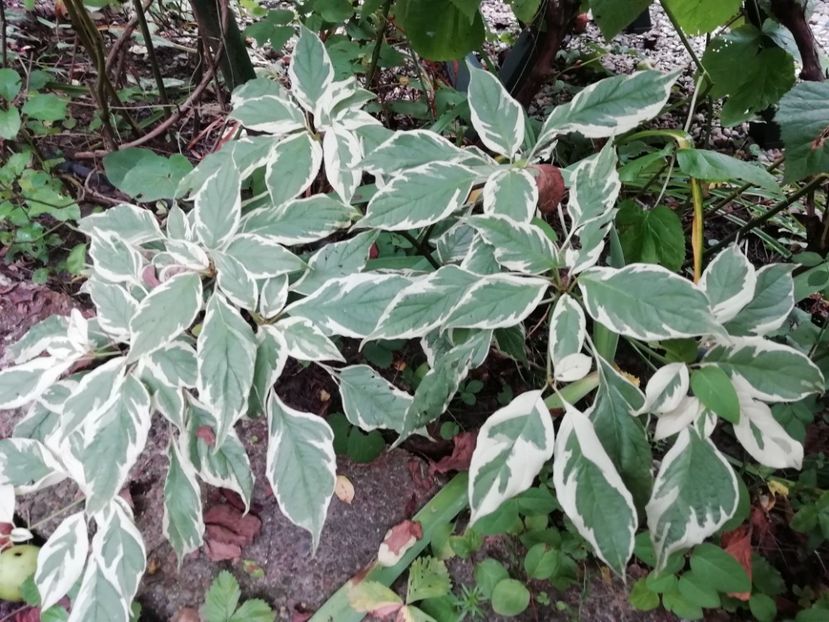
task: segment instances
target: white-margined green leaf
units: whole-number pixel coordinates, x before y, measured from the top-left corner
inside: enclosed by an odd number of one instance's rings
[[[141,301],[130,323],[131,346],[127,361],[133,362],[172,341],[192,324],[202,307],[202,283],[199,275],[191,273],[183,273],[174,276],[151,291],[149,295]]]
[[[435,256],[441,264],[446,264],[460,262],[468,255],[473,241],[477,235],[475,230],[462,220],[458,220],[438,237],[431,240],[434,243],[436,252]]]
[[[122,341],[127,341],[130,335],[129,326],[131,320],[138,308],[138,302],[123,286],[92,277],[84,285],[84,289],[89,295],[95,305],[97,312],[96,316],[102,328],[114,337]]]
[[[520,395],[488,417],[478,434],[476,446],[471,459],[468,490],[471,513],[470,524],[498,509],[502,503],[529,488],[542,467],[553,455],[554,433],[551,416],[541,396],[542,391],[531,391]]]
[[[89,550],[89,539],[85,514],[82,510],[65,518],[58,526],[38,553],[37,567],[34,580],[41,598],[41,608],[44,612],[66,596],[77,580],[81,577]]]
[[[602,138],[621,134],[634,128],[641,123],[656,116],[660,112],[667,101],[678,73],[663,74],[657,71],[648,70],[626,75],[615,76],[601,80],[583,89],[568,103],[555,108],[543,124],[533,153],[538,153],[555,140],[558,136],[572,132],[578,132],[587,138]]]
[[[182,240],[192,242],[195,236],[192,230],[192,226],[187,216],[179,206],[175,204],[170,209],[167,215],[165,226],[168,242],[171,240]]]
[[[747,304],[751,301],[755,293],[757,277],[755,269],[745,255],[735,243],[718,254],[704,270],[699,284],[709,300],[713,314],[716,320],[721,323],[730,320]]]
[[[165,241],[165,249],[175,263],[189,270],[198,271],[205,271],[209,268],[210,262],[209,256],[199,244],[186,240],[174,239]]]
[[[476,232],[467,254],[463,259],[460,265],[461,268],[479,275],[486,275],[495,274],[501,272],[501,268],[495,257],[495,249],[489,244],[484,241],[481,235]]]
[[[643,340],[656,340],[697,336],[718,331],[705,294],[692,283],[660,266],[649,264],[631,264],[621,269],[602,267],[591,268],[579,276],[579,287],[582,292],[586,310],[597,321],[619,334]]]
[[[229,145],[231,148],[231,158],[240,175],[243,180],[250,176],[255,170],[263,167],[267,162],[276,140],[274,136],[246,136],[246,137],[233,141]]]
[[[484,240],[493,247],[496,259],[500,265],[511,271],[532,274],[541,274],[549,271],[557,266],[557,250],[545,232],[535,225],[517,221],[508,216],[491,214],[468,217],[465,221],[477,230]]]
[[[538,187],[534,178],[526,169],[507,168],[498,171],[488,177],[483,190],[483,212],[487,214],[504,216],[521,223],[529,223],[535,214],[538,201]]]
[[[221,446],[230,429],[245,412],[253,380],[257,345],[254,333],[239,312],[235,309],[218,293],[214,293],[207,305],[204,321],[197,343],[198,376],[197,383],[200,398],[217,420],[216,439],[217,446]]]
[[[323,156],[323,151],[320,143],[307,132],[291,135],[278,142],[273,148],[266,166],[265,181],[273,206],[280,207],[296,197],[309,187],[318,174]]]
[[[645,402],[639,412],[659,414],[667,413],[677,408],[682,400],[686,397],[690,384],[688,368],[684,363],[669,363],[656,371],[648,382],[645,391]]]
[[[546,280],[537,278],[516,276],[507,274],[495,274],[479,278],[478,284],[468,290],[463,300],[457,305],[445,324],[446,328],[469,328],[492,329],[511,326],[520,323],[537,307],[549,284]]]
[[[334,435],[329,425],[321,418],[312,414],[296,410],[284,404],[274,393],[267,402],[269,438],[266,472],[278,504],[283,514],[296,525],[310,532],[312,537],[312,551],[316,551],[329,504],[334,491],[336,476],[335,452],[333,446]]]
[[[576,234],[580,247],[576,249],[571,245],[565,247],[562,261],[569,269],[570,275],[576,275],[594,266],[600,258],[604,249],[606,238],[612,224],[612,219],[605,222],[595,220],[580,228]]]
[[[592,359],[582,352],[586,336],[586,318],[580,304],[569,294],[564,293],[557,300],[551,315],[549,330],[548,351],[553,367],[553,377],[557,380],[563,382],[572,382],[585,376],[589,371],[592,365]]]
[[[393,274],[357,273],[348,276],[329,280],[325,285],[306,298],[289,305],[285,312],[294,316],[305,317],[329,334],[358,338],[364,338],[374,331],[383,312],[395,296],[411,282],[408,278]]]
[[[643,406],[645,399],[640,390],[603,358],[597,355],[600,382],[590,415],[590,419],[596,434],[632,496],[637,509],[643,509],[651,495],[653,478],[651,470],[652,464],[651,448],[644,425],[635,415]]]
[[[240,262],[225,253],[214,251],[211,255],[216,269],[217,275],[216,283],[223,294],[234,304],[246,310],[255,310],[258,303],[258,286],[256,281]]]
[[[146,375],[141,378],[145,385],[151,393],[152,407],[153,411],[159,413],[180,430],[184,430],[185,418],[185,404],[183,390],[178,387],[172,387]]]
[[[592,547],[595,553],[616,573],[623,576],[625,568],[634,548],[634,537],[638,522],[637,514],[633,499],[594,430],[587,413],[583,413],[566,404],[566,412],[559,429],[555,447],[553,467],[553,480],[558,501],[580,534]]]
[[[197,362],[195,350],[188,344],[182,341],[175,341],[152,353],[144,362],[145,366],[152,371],[155,378],[171,387],[184,387],[191,388],[196,386],[197,378]]]
[[[79,228],[89,236],[95,230],[112,234],[127,243],[137,245],[165,238],[152,212],[134,205],[126,204],[120,204],[109,208],[99,213],[88,216],[79,221]]]
[[[37,440],[45,444],[52,444],[56,433],[59,429],[60,420],[60,414],[51,410],[39,402],[32,405],[27,412],[23,419],[17,422],[14,428],[13,436],[19,438],[24,438]]]
[[[277,324],[267,327],[282,333],[286,343],[288,356],[301,361],[321,361],[330,360],[346,362],[336,345],[312,322],[305,318],[295,316],[281,320]]]
[[[766,335],[782,327],[794,307],[794,281],[791,274],[795,266],[784,264],[769,264],[756,272],[756,285],[753,299],[740,309],[737,314],[724,326],[729,334],[741,336],[754,335]]]
[[[305,120],[303,112],[291,99],[289,94],[277,81],[266,78],[259,78],[247,82],[234,90],[231,99],[232,111],[229,116],[237,120],[249,130],[279,136],[301,129],[305,127]]]
[[[660,441],[670,437],[697,422],[702,415],[706,412],[704,407],[697,397],[685,395],[681,398],[677,406],[671,410],[658,414],[653,440]]]
[[[7,524],[13,524],[15,519],[14,515],[15,509],[15,500],[16,502],[14,487],[5,483],[4,485],[0,485],[0,521]]]
[[[352,424],[366,431],[377,429],[390,429],[398,432],[402,430],[404,417],[413,400],[411,395],[399,389],[386,380],[368,365],[352,365],[341,369],[333,376],[339,385],[344,414]]]
[[[691,425],[681,430],[674,444],[663,458],[655,481],[653,493],[646,509],[648,526],[657,555],[657,570],[662,569],[673,552],[685,549],[700,543],[718,531],[736,511],[739,495],[736,475],[726,459],[709,439],[703,436]]]
[[[615,149],[609,141],[601,151],[578,162],[571,173],[570,190],[567,209],[572,221],[572,230],[577,230],[590,223],[603,224],[613,219],[616,210],[614,208],[621,186],[620,179],[617,170],[617,158]]]
[[[199,240],[207,247],[213,249],[220,248],[228,242],[238,228],[241,215],[241,178],[238,172],[233,168],[225,167],[209,176],[202,187],[197,191],[194,197],[194,230]]]
[[[800,442],[791,437],[773,415],[769,406],[753,398],[751,386],[737,376],[734,380],[734,386],[740,403],[740,417],[738,423],[733,425],[735,436],[747,452],[763,466],[778,469],[792,468],[801,469],[804,455],[804,447]]]
[[[194,467],[187,456],[181,452],[176,442],[172,441],[168,448],[169,468],[164,487],[163,533],[176,553],[180,565],[184,557],[191,552],[197,550],[202,544],[205,527],[203,520],[201,494]]]
[[[291,290],[307,296],[314,292],[329,279],[346,276],[361,271],[367,263],[371,246],[377,238],[378,231],[366,231],[344,241],[327,244],[313,254],[308,260],[308,269],[300,280],[292,285]]]
[[[247,453],[235,430],[230,430],[221,446],[215,447],[207,443],[203,436],[199,434],[200,429],[205,427],[216,429],[216,420],[206,407],[193,399],[188,403],[187,448],[189,459],[200,478],[211,486],[232,490],[239,494],[244,503],[247,511],[250,507],[254,484],[254,478]]]
[[[375,328],[367,339],[388,339],[421,337],[446,321],[467,293],[469,289],[479,281],[479,276],[463,270],[455,266],[444,266],[430,274],[413,279],[411,284],[401,290],[391,301],[380,317]]]
[[[253,379],[248,402],[248,415],[257,416],[264,413],[269,392],[281,374],[287,361],[288,356],[286,343],[282,332],[264,324],[257,333],[257,346]]]
[[[524,141],[525,127],[524,109],[507,91],[496,75],[469,65],[470,78],[468,98],[472,124],[484,145],[493,152],[512,157],[517,153]]]
[[[261,315],[266,318],[271,318],[276,316],[284,307],[287,301],[289,290],[289,282],[287,274],[281,276],[265,279],[259,283],[259,303],[258,310]]]
[[[241,234],[234,237],[224,252],[242,265],[247,273],[256,278],[276,277],[280,275],[303,270],[305,266],[304,262],[270,237],[253,234]]]
[[[34,358],[50,348],[54,344],[63,344],[67,342],[68,316],[58,315],[52,315],[34,324],[17,342],[7,344],[5,351],[5,357],[18,365]]]
[[[65,401],[76,387],[81,376],[72,375],[52,385],[37,398],[37,402],[41,404],[51,411],[59,414],[63,414],[64,405]]]
[[[143,262],[141,255],[133,246],[115,234],[94,229],[92,234],[89,252],[94,264],[94,271],[106,280],[116,283],[131,282],[138,281]]]
[[[83,377],[64,402],[61,425],[63,437],[67,437],[86,422],[95,420],[118,399],[121,386],[125,379],[126,369],[126,359],[122,357],[117,357],[107,361]]]
[[[323,149],[326,177],[339,198],[346,203],[350,202],[362,178],[362,172],[358,165],[362,159],[362,149],[359,139],[354,133],[334,126],[326,131],[323,140]]]
[[[362,168],[375,174],[388,175],[414,168],[433,162],[459,162],[467,156],[466,152],[438,134],[425,130],[414,130],[402,132],[396,132],[366,157],[361,164]]]
[[[399,174],[373,196],[368,205],[366,215],[356,225],[362,228],[372,228],[393,231],[408,230],[422,227],[439,222],[460,208],[466,200],[477,174],[471,169],[461,164],[437,161],[428,163]]]
[[[730,338],[727,345],[720,343],[707,352],[702,362],[717,365],[734,379],[738,377],[746,381],[755,397],[767,402],[797,401],[813,393],[821,393],[824,389],[824,378],[818,367],[804,354],[788,346],[757,337]]]
[[[255,210],[246,216],[241,227],[245,232],[258,234],[267,237],[280,244],[291,245],[307,244],[324,238],[338,230],[349,226],[352,220],[358,213],[355,209],[325,195],[315,195],[305,199],[294,200],[276,209],[268,207]]]
[[[14,409],[25,405],[34,400],[56,381],[72,365],[73,360],[60,360],[53,357],[40,357],[14,367],[10,367],[0,371],[0,410]]]
[[[314,111],[333,81],[334,75],[334,69],[325,46],[316,34],[301,26],[299,37],[292,54],[288,72],[291,83],[291,92],[308,111]]]
[[[18,494],[26,494],[55,484],[65,479],[66,475],[63,466],[53,452],[42,443],[33,439],[9,438],[0,440],[0,486],[12,485]]]

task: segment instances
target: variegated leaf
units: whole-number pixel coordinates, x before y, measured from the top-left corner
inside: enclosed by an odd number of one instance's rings
[[[269,278],[259,282],[259,300],[258,311],[262,317],[270,319],[274,317],[281,312],[287,301],[289,290],[289,282],[287,275]]]
[[[625,568],[633,552],[635,534],[638,523],[637,513],[632,497],[594,430],[587,413],[583,413],[566,404],[566,412],[559,429],[555,447],[553,467],[553,480],[558,501],[580,534],[591,546],[596,554],[617,574],[624,576]]]
[[[163,239],[164,236],[151,210],[128,204],[121,204],[81,219],[79,226],[84,233],[91,236],[94,231],[109,233],[129,244],[140,245],[151,241]]]
[[[362,168],[374,174],[389,175],[402,171],[415,168],[433,162],[459,162],[467,156],[466,152],[438,134],[425,130],[413,130],[402,132],[396,132],[387,140],[371,152],[361,163]]]
[[[303,361],[319,361],[330,360],[345,362],[345,360],[337,347],[322,331],[308,319],[300,317],[289,317],[268,328],[281,332],[286,343],[288,356]]]
[[[660,441],[670,437],[697,422],[699,418],[705,414],[705,408],[696,396],[686,396],[682,397],[676,407],[670,410],[658,414],[654,437],[654,441]]]
[[[531,391],[519,395],[508,404],[491,415],[480,429],[470,465],[468,490],[471,513],[470,524],[498,509],[502,503],[529,488],[541,468],[553,456],[554,432],[551,416],[541,396],[542,391]]]
[[[263,325],[257,333],[257,346],[253,378],[248,403],[248,414],[257,416],[265,413],[265,409],[269,393],[284,369],[288,357],[287,346],[283,333],[268,325]]]
[[[546,280],[505,274],[495,274],[480,278],[477,285],[470,289],[445,322],[445,328],[468,328],[491,329],[510,326],[520,323],[538,306],[549,284]]]
[[[572,229],[577,230],[591,223],[601,225],[612,220],[615,214],[614,207],[622,184],[617,171],[617,158],[615,149],[610,141],[600,152],[580,161],[573,167],[570,180],[570,190],[567,209],[572,221]]]
[[[15,494],[14,487],[9,484],[2,484],[0,487],[0,523],[13,524],[15,519],[14,517],[15,509]]]
[[[288,72],[291,83],[291,92],[308,111],[314,111],[316,106],[322,99],[334,79],[334,69],[325,46],[316,34],[302,26],[300,30],[300,36],[295,46],[292,54]]]
[[[67,437],[80,427],[88,422],[96,420],[104,412],[119,398],[119,393],[126,376],[126,359],[122,357],[117,357],[106,362],[84,376],[65,401],[62,412],[61,428],[63,437]]]
[[[73,360],[60,360],[53,357],[40,357],[19,365],[5,369],[0,371],[0,410],[19,408],[34,400],[57,380],[72,364]]]
[[[138,301],[121,285],[104,281],[93,277],[86,282],[84,287],[95,305],[97,312],[97,318],[102,328],[115,337],[122,341],[128,341],[130,333],[129,325],[138,308]]]
[[[661,414],[669,412],[677,408],[682,400],[686,397],[689,387],[689,374],[687,366],[683,363],[669,363],[655,372],[647,384],[645,394],[645,402],[639,413],[648,413]]]
[[[266,473],[282,513],[295,524],[310,532],[312,537],[312,551],[316,551],[330,501],[334,491],[336,476],[335,455],[333,445],[334,434],[329,425],[318,416],[296,410],[284,404],[275,394],[271,394],[267,406],[269,438]]]
[[[305,266],[304,262],[270,237],[253,234],[241,234],[234,237],[224,252],[241,264],[246,273],[257,279],[277,276],[303,270]]]
[[[358,165],[362,159],[362,149],[359,139],[354,133],[335,126],[326,132],[323,139],[323,148],[326,177],[339,198],[345,203],[349,203],[354,195],[362,177],[362,172]]]
[[[266,78],[257,78],[246,83],[234,90],[231,99],[232,110],[230,117],[237,120],[249,130],[280,136],[306,127],[303,111],[294,103],[288,93],[277,81]]]
[[[89,253],[94,265],[94,271],[106,280],[115,283],[128,283],[138,281],[143,262],[141,254],[127,242],[114,234],[94,229],[92,233]]]
[[[176,553],[180,565],[186,555],[198,549],[202,544],[205,527],[203,520],[201,494],[194,467],[187,456],[181,452],[175,441],[170,443],[168,451],[169,467],[164,486],[164,498],[163,533]]]
[[[525,126],[525,117],[523,108],[516,100],[512,98],[499,79],[493,74],[469,65],[470,78],[468,98],[472,124],[484,145],[493,152],[512,157],[518,152],[524,140]]]
[[[487,214],[504,216],[521,223],[529,223],[535,214],[538,201],[538,187],[534,178],[526,169],[507,168],[498,171],[488,177],[483,190],[483,212]]]
[[[210,258],[203,248],[195,242],[184,240],[173,239],[165,242],[165,250],[176,264],[189,270],[200,272],[207,271],[210,265]]]
[[[378,231],[366,231],[346,240],[327,244],[313,254],[308,260],[308,269],[300,280],[292,285],[291,290],[304,295],[310,295],[330,279],[335,278],[362,271],[368,261],[370,249],[378,235]]]
[[[155,378],[171,387],[186,387],[191,388],[196,386],[197,378],[197,362],[195,350],[188,344],[182,341],[175,341],[156,351],[145,359],[144,364],[153,374]]]
[[[721,323],[730,320],[753,299],[755,293],[757,277],[755,269],[740,248],[735,243],[719,253],[704,270],[699,285],[708,297],[714,317]]]
[[[290,135],[277,143],[274,147],[267,162],[265,176],[265,183],[269,192],[273,206],[280,207],[295,198],[308,188],[316,177],[322,164],[323,150],[319,142],[307,132],[302,132],[297,134]]]
[[[391,384],[370,367],[366,365],[352,365],[341,369],[333,376],[339,385],[344,414],[352,424],[366,431],[377,429],[390,429],[398,432],[402,430],[404,417],[413,400],[412,396]]]
[[[268,207],[257,209],[248,214],[241,225],[244,232],[259,234],[269,238],[273,241],[287,246],[306,244],[320,240],[341,229],[349,226],[357,213],[353,208],[327,196],[318,194],[305,199],[294,200],[276,209]]]
[[[221,291],[234,305],[250,311],[256,309],[259,300],[257,282],[241,263],[231,256],[221,252],[214,251],[211,255],[216,268],[217,276],[216,283]]]
[[[484,241],[481,235],[476,232],[474,237],[470,245],[468,252],[461,262],[460,267],[470,272],[480,275],[486,275],[495,274],[501,272],[501,268],[495,257],[495,249],[489,244]]]
[[[241,178],[236,168],[224,168],[211,174],[194,196],[194,230],[199,240],[207,247],[213,249],[221,248],[228,242],[238,228],[241,215]]]
[[[795,266],[784,264],[769,264],[756,272],[756,285],[753,298],[734,315],[736,316],[724,325],[730,335],[746,336],[753,335],[763,336],[773,332],[782,327],[794,307],[794,281],[791,274]]]
[[[535,225],[516,221],[507,216],[494,215],[468,217],[465,221],[477,230],[484,240],[494,248],[495,257],[499,264],[508,270],[528,274],[543,274],[557,267],[557,250],[545,232]]]
[[[34,580],[41,598],[41,611],[46,611],[64,597],[82,575],[89,549],[89,539],[85,515],[83,511],[68,516],[61,522],[38,553],[37,567]]]
[[[34,324],[18,341],[6,345],[5,357],[18,365],[34,358],[55,345],[63,345],[67,343],[68,317],[60,315],[52,315]]]
[[[548,353],[553,366],[553,377],[560,382],[571,382],[582,378],[589,372],[592,362],[590,358],[582,352],[586,336],[586,318],[580,304],[568,294],[564,293],[558,298],[552,312],[550,321],[548,345]]]
[[[674,444],[663,458],[654,486],[654,491],[646,509],[648,526],[657,555],[657,570],[662,570],[672,552],[686,549],[700,543],[718,531],[736,511],[739,496],[736,476],[732,468],[710,439],[704,437],[692,426],[681,429]]]
[[[0,486],[12,485],[18,494],[26,494],[56,484],[67,477],[63,466],[55,454],[41,442],[31,439],[10,438],[0,440]]]
[[[436,248],[436,257],[440,263],[445,264],[461,262],[468,254],[471,248],[473,240],[478,235],[474,229],[462,220],[458,220],[449,228],[439,236],[432,240]]]

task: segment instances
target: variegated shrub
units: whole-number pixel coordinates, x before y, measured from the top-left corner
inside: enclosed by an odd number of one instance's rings
[[[552,479],[561,507],[603,561],[623,575],[643,515],[661,561],[715,533],[736,512],[738,476],[710,438],[718,425],[729,426],[750,456],[769,468],[799,467],[804,450],[773,418],[768,403],[796,400],[824,389],[824,379],[805,354],[768,337],[781,327],[794,306],[791,270],[779,264],[756,270],[736,245],[712,260],[699,284],[654,265],[600,266],[621,189],[613,137],[660,113],[676,76],[649,71],[598,81],[552,112],[536,137],[523,110],[490,74],[473,68],[469,96],[473,123],[486,150],[459,147],[430,131],[389,132],[361,108],[371,97],[351,80],[337,81],[321,40],[304,29],[292,55],[290,91],[263,77],[235,91],[232,116],[251,132],[208,157],[181,184],[181,202],[169,211],[163,230],[150,211],[124,204],[83,220],[93,262],[85,288],[98,312],[91,320],[77,312],[38,323],[9,352],[15,364],[0,373],[0,408],[30,407],[11,439],[0,441],[0,498],[9,499],[71,478],[86,495],[86,509],[65,519],[42,550],[35,579],[45,603],[55,603],[80,581],[70,621],[125,620],[145,566],[145,551],[128,505],[119,496],[154,424],[170,429],[169,470],[164,488],[164,532],[180,558],[202,546],[201,482],[234,490],[250,505],[254,476],[234,425],[243,417],[265,414],[268,424],[267,476],[282,512],[318,543],[335,483],[333,432],[324,419],[288,406],[273,389],[288,358],[317,363],[336,380],[347,420],[365,430],[390,429],[404,439],[443,415],[465,377],[495,350],[525,341],[524,319],[548,317],[547,378],[490,416],[480,431],[470,470],[469,497],[473,523],[525,489],[552,458]],[[588,318],[596,329],[659,346],[669,340],[692,340],[700,354],[658,369],[643,392],[603,356],[588,333]],[[418,339],[430,368],[411,395],[367,365],[346,365],[338,340]],[[549,159],[559,136],[572,132],[607,141],[601,150],[564,171],[570,197],[555,219],[560,236],[537,215],[536,163]],[[367,269],[368,249],[390,231],[415,236],[424,255],[401,268]],[[598,389],[584,412],[569,404],[556,427],[543,397],[592,377]],[[655,475],[651,441],[674,439]],[[322,166],[333,193],[309,194]],[[359,188],[365,172],[377,183]],[[96,523],[90,545],[88,521]]]

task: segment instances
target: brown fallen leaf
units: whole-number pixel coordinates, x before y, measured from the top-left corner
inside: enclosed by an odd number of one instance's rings
[[[474,450],[476,446],[477,436],[476,432],[462,432],[453,438],[454,447],[451,455],[443,457],[438,462],[430,464],[429,471],[431,476],[452,471],[464,471],[468,470]]]
[[[338,499],[350,505],[352,503],[355,496],[355,490],[351,481],[345,475],[338,475],[336,479],[335,488],[335,493]]]
[[[192,608],[187,607],[181,609],[175,614],[171,620],[171,622],[200,622],[201,618],[197,610]]]
[[[402,557],[417,541],[423,537],[422,525],[419,522],[406,519],[393,527],[387,532],[379,548],[378,555],[378,563],[382,566],[390,567],[395,565]]]
[[[752,577],[752,567],[751,558],[752,554],[751,541],[751,537],[752,531],[750,525],[745,524],[732,531],[723,534],[721,538],[721,543],[725,551],[735,558],[743,568],[750,581]],[[730,596],[742,601],[748,601],[751,595],[749,591],[741,593],[729,593]]]
[[[261,520],[252,514],[244,514],[236,508],[227,504],[221,504],[210,507],[204,514],[205,530],[205,551],[209,559],[213,561],[235,560],[240,558],[243,547],[251,544],[261,529]]]
[[[536,171],[536,175],[535,179],[539,194],[538,205],[538,209],[545,215],[549,215],[554,214],[564,195],[565,191],[564,181],[559,168],[549,164],[540,164],[533,167]]]

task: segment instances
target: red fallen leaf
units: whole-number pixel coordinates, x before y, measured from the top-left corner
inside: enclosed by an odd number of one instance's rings
[[[41,613],[39,608],[27,606],[13,614],[8,619],[9,622],[41,622]]]
[[[723,534],[721,538],[721,543],[725,551],[735,558],[745,571],[750,580],[752,577],[752,570],[751,557],[752,553],[751,544],[751,539],[752,531],[750,525],[745,524],[732,531]],[[751,595],[749,591],[741,593],[729,593],[729,596],[736,598],[743,601],[748,601]]]
[[[589,21],[589,17],[587,13],[580,13],[575,17],[573,21],[573,25],[572,29],[575,34],[582,34],[586,31]]]
[[[192,608],[187,607],[179,610],[174,616],[170,622],[200,622],[201,618],[197,610]]]
[[[540,164],[534,166],[536,173],[535,179],[539,194],[538,207],[542,214],[547,215],[554,214],[564,195],[565,190],[564,181],[559,168],[549,164]]]
[[[236,492],[222,487],[219,491],[223,499],[234,508],[243,514],[246,509],[245,503],[241,496]]]
[[[8,537],[11,533],[14,526],[9,523],[0,523],[0,552],[1,552],[12,545],[11,539]]]
[[[437,462],[430,465],[429,470],[431,476],[441,473],[446,473],[450,471],[464,471],[468,470],[474,450],[476,446],[477,436],[475,432],[464,432],[455,436],[453,439],[454,446],[451,455],[444,457]]]
[[[381,544],[378,553],[378,563],[382,566],[392,566],[396,564],[405,553],[409,549],[420,539],[423,537],[422,525],[416,521],[412,521],[407,519],[391,528],[386,534],[384,540]]]
[[[242,548],[252,543],[261,529],[261,519],[251,514],[244,515],[241,511],[229,505],[223,504],[214,506],[208,509],[204,516],[205,528],[205,551],[209,559],[213,561],[235,560],[241,557]]]
[[[296,610],[292,612],[291,618],[291,622],[307,622],[311,618],[313,614],[309,612],[299,611]]]
[[[380,256],[379,255],[379,249],[376,243],[372,243],[369,250],[369,258],[371,259],[375,259]]]
[[[214,430],[209,426],[200,426],[197,430],[196,437],[204,441],[208,446],[213,447],[216,442],[216,438]]]

